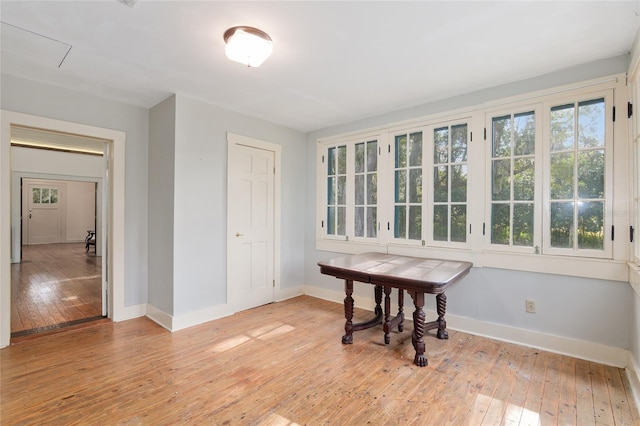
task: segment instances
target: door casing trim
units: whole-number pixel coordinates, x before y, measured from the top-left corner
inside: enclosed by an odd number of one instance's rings
[[[4,110],[0,110],[0,265],[0,348],[10,345],[11,303],[11,234],[16,231],[11,229],[11,174],[10,145],[11,125],[19,125],[89,136],[109,140],[109,199],[108,215],[105,219],[108,223],[109,232],[107,238],[108,255],[111,260],[108,272],[110,283],[108,294],[108,317],[115,321],[127,319],[124,303],[124,263],[125,249],[124,245],[125,203],[125,146],[126,136],[125,132]]]
[[[281,155],[282,147],[277,144],[229,132],[227,132],[228,151],[227,164],[227,180],[228,183],[231,175],[229,168],[229,160],[232,150],[239,145],[262,150],[270,151],[274,153],[274,278],[275,282],[274,287],[274,301],[280,289],[280,284],[281,272],[280,270],[281,246]],[[230,194],[227,190],[227,275],[227,303],[234,312],[238,310],[237,305],[237,301],[231,300],[230,295],[233,294],[229,277],[229,270],[231,267],[228,254],[230,242],[232,237],[229,225],[230,205],[229,201]]]

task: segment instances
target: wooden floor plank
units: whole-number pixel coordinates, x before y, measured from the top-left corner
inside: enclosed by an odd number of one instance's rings
[[[517,383],[517,372],[521,365],[523,354],[527,349],[523,347],[510,345],[506,345],[504,349],[505,353],[502,357],[503,359],[503,366],[502,370],[496,369],[499,374],[495,379],[495,385],[491,401],[488,407],[482,423],[486,425],[502,424],[508,407],[510,395]],[[487,386],[487,393],[490,388]]]
[[[521,425],[536,425],[541,423],[540,414],[542,409],[544,386],[544,380],[546,373],[548,359],[552,354],[542,351],[538,351],[534,368],[532,372],[526,398],[524,404],[522,414],[519,423]]]
[[[456,382],[455,378],[464,364],[460,360],[468,350],[472,348],[473,336],[459,334],[451,330],[448,340],[438,340],[432,332],[425,337],[425,342],[427,347],[428,367],[437,378],[430,377],[429,381],[434,382],[428,386],[423,386],[421,381],[413,385],[415,389],[409,390],[411,383],[407,381],[406,401],[413,401],[416,409],[410,413],[411,417],[406,416],[402,407],[402,401],[396,400],[395,405],[401,413],[395,414],[393,406],[384,401],[397,387],[396,381],[389,378],[383,383],[376,383],[378,380],[371,380],[375,383],[368,389],[368,402],[353,418],[355,424],[374,424],[383,420],[388,421],[397,421],[407,425],[413,422],[423,422],[427,415],[432,421],[436,421],[434,412],[429,408],[441,403],[437,399],[443,389]],[[399,339],[397,349],[403,352],[403,358],[407,360],[405,374],[411,374],[411,370],[415,370],[415,374],[420,374],[420,368],[411,364],[414,352],[409,332],[404,342]],[[390,367],[385,363],[385,372]],[[385,413],[382,417],[381,412]]]
[[[495,418],[491,417],[487,418],[491,405],[495,402],[496,410],[500,410],[501,401],[495,401],[493,397],[499,383],[504,370],[507,366],[508,360],[506,356],[506,345],[500,341],[500,346],[496,347],[495,351],[491,352],[496,354],[493,364],[489,363],[485,363],[486,366],[492,366],[487,371],[483,381],[475,385],[480,389],[475,399],[474,405],[470,413],[470,422],[474,424],[492,424],[499,423],[501,416],[497,412]]]
[[[595,414],[593,388],[591,371],[590,370],[590,362],[583,360],[576,360],[576,392],[577,414],[577,424],[586,426],[595,425]]]
[[[511,426],[520,424],[525,404],[531,377],[533,373],[538,354],[537,350],[530,348],[523,348],[520,363],[515,372],[514,382],[506,404],[505,412],[503,417],[502,424]]]
[[[487,409],[483,419],[498,424],[538,424],[524,414],[554,412],[560,425],[565,401],[595,398],[589,391],[592,382],[610,394],[611,425],[638,419],[637,408],[620,402],[630,398],[621,369],[600,366],[601,374],[587,375],[599,365],[586,362],[556,355],[451,330],[449,340],[439,340],[430,335],[426,340],[429,365],[423,368],[414,365],[409,322],[404,333],[392,333],[392,343],[383,345],[381,327],[355,332],[353,345],[341,344],[344,322],[342,305],[304,296],[250,310],[171,334],[146,318],[105,324],[25,341],[0,350],[0,416],[3,424],[131,424],[326,425],[408,425],[474,424],[480,395],[488,399],[480,402]],[[545,396],[546,379],[553,383],[558,393],[571,392],[574,396],[558,396],[558,403]],[[511,422],[508,407],[522,405],[518,422]],[[584,384],[585,366],[589,385]],[[590,416],[593,422],[593,401]]]
[[[592,382],[593,394],[594,409],[596,424],[606,425],[615,424],[614,419],[609,389],[605,375],[605,366],[591,361],[589,364]]]
[[[558,423],[558,408],[559,400],[561,396],[560,391],[561,371],[562,355],[556,354],[549,354],[547,360],[543,385],[541,409],[539,413],[541,425],[554,425]]]
[[[615,424],[632,424],[633,420],[631,416],[631,411],[628,398],[627,397],[621,375],[625,373],[617,368],[609,366],[605,366],[604,369],[605,376],[608,387],[608,391],[610,398],[610,403]]]
[[[45,330],[50,326],[68,323],[89,318],[99,317],[102,313],[101,288],[101,258],[92,253],[85,253],[84,243],[70,243],[66,244],[51,244],[23,246],[22,263],[11,264],[11,302],[12,310],[11,331],[15,336],[28,331],[41,329]]]
[[[562,356],[560,375],[558,409],[558,424],[567,425],[572,425],[577,424],[576,380],[576,359],[566,356]]]

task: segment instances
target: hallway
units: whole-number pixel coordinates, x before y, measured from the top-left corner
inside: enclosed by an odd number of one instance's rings
[[[11,338],[58,329],[64,327],[102,318],[101,285],[101,257],[96,257],[92,249],[86,254],[84,243],[70,243],[66,244],[48,244],[23,246],[23,263],[11,265]]]

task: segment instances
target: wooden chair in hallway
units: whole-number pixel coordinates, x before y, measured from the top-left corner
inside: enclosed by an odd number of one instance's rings
[[[95,231],[91,230],[87,230],[87,235],[85,239],[85,246],[87,254],[89,252],[90,246],[93,246],[95,251],[96,244]]]

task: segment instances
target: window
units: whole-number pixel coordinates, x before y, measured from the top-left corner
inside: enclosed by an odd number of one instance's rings
[[[327,160],[327,224],[327,235],[333,235],[346,236],[346,206],[347,158],[347,147],[343,144],[342,146],[332,147],[328,149]]]
[[[32,188],[32,204],[58,204],[58,189],[50,188]]]
[[[324,148],[321,160],[322,167],[326,173],[324,178],[326,203],[324,220],[320,221],[326,237],[338,240],[360,239],[368,241],[377,239],[379,223],[378,218],[378,159],[379,151],[377,138],[370,138],[333,144]]]
[[[422,146],[422,132],[414,132],[395,136],[394,147],[394,185],[395,189],[394,200],[394,238],[398,239],[421,240],[422,236]]]
[[[365,142],[355,143],[354,168],[354,237],[376,238],[377,234],[377,169],[378,145],[376,140],[372,140]]]
[[[632,258],[636,264],[640,264],[640,246],[638,230],[640,229],[640,134],[640,115],[637,108],[640,98],[640,74],[636,73],[634,77],[632,86],[633,104],[635,106],[631,123],[631,134],[632,138],[630,141],[633,145],[633,179],[631,183],[631,187],[633,196],[631,209],[631,215],[633,219],[630,224],[630,238],[634,244],[633,247],[633,254]]]
[[[595,256],[599,252],[604,256],[608,250],[607,229],[611,227],[605,216],[609,209],[605,181],[607,174],[607,131],[605,98],[597,98],[551,106],[549,124],[549,171],[548,188],[549,210],[546,230],[548,234],[547,247],[559,254],[586,254],[591,250]]]
[[[620,268],[628,253],[628,219],[613,212],[614,190],[613,177],[623,182],[626,170],[613,170],[614,142],[624,150],[627,146],[624,132],[614,141],[614,126],[624,126],[625,122],[613,123],[614,93],[627,93],[623,77],[617,76],[608,81],[530,95],[494,102],[495,107],[480,106],[448,115],[440,115],[358,134],[318,141],[318,249],[337,252],[388,251],[423,256],[470,260],[479,265],[573,275],[579,269],[582,276],[617,279],[627,273]],[[636,172],[634,208],[640,211],[640,172]],[[625,207],[626,185],[622,182],[616,194],[621,209]],[[636,162],[640,164],[640,148],[635,146]],[[613,224],[626,230],[614,234]]]
[[[640,264],[640,244],[638,241],[639,236],[638,231],[640,228],[640,147],[638,146],[640,139],[636,134],[633,146],[634,169],[633,178],[633,197],[632,216],[634,219],[631,224],[632,228],[630,230],[630,238],[634,244],[633,256],[636,264]]]
[[[468,182],[467,149],[468,128],[467,123],[435,128],[433,132],[433,181],[431,198],[431,242],[442,242],[465,243],[467,239],[467,200]]]
[[[534,220],[535,206],[534,202],[535,188],[535,151],[536,147],[535,116],[534,110],[526,112],[493,117],[491,121],[491,182],[490,219],[490,243],[495,245],[533,247],[534,243]]]

